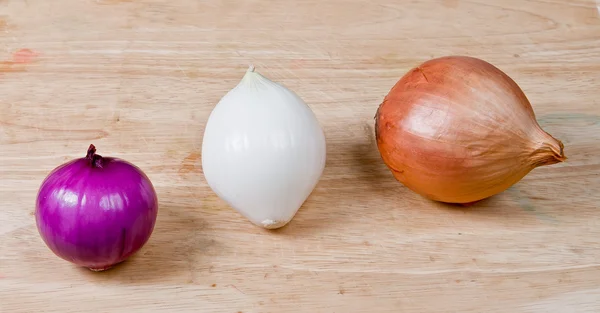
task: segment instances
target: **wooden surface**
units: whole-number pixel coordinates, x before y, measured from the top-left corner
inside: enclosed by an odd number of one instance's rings
[[[0,0],[0,161],[0,312],[405,312],[416,313],[443,312],[600,312],[600,18],[596,3],[589,0],[360,1],[356,0],[247,1],[75,0]],[[471,209],[457,209],[422,199],[396,182],[381,161],[373,139],[373,116],[381,100],[400,76],[423,60],[450,54],[465,54],[489,60],[513,77],[528,95],[542,127],[565,143],[568,162],[535,170],[513,188]],[[207,186],[199,162],[203,128],[213,106],[240,79],[250,62],[263,74],[295,90],[313,108],[323,126],[328,142],[328,162],[321,182],[289,226],[275,232],[258,229],[219,200]],[[83,156],[90,142],[96,145],[100,154],[123,157],[144,169],[156,186],[161,204],[156,230],[147,245],[134,258],[106,273],[93,273],[56,258],[39,238],[32,215],[38,186],[49,171],[66,160]]]

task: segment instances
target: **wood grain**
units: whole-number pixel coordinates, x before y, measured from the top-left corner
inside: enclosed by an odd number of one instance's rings
[[[600,101],[600,21],[598,4],[591,0],[443,0],[411,1],[311,0],[287,1],[79,0],[31,1],[0,0],[0,117],[0,312],[419,312],[600,312]],[[535,170],[511,189],[467,210],[426,201],[396,182],[380,160],[373,138],[373,118],[376,108],[398,78],[415,65],[430,58],[458,53],[483,58],[504,70],[520,84],[531,101],[541,126],[565,143],[568,162]],[[296,91],[314,109],[326,132],[328,159],[325,174],[316,189],[289,226],[277,231],[261,231],[224,204],[206,185],[200,165],[200,147],[205,121],[217,101],[238,82],[250,62],[262,73]],[[101,154],[124,158],[140,166],[152,178],[160,198],[160,211],[156,230],[147,245],[132,260],[101,274],[74,267],[54,256],[39,239],[32,214],[38,185],[51,169],[69,159],[82,156],[91,142]],[[36,52],[35,57],[15,62],[21,48]]]

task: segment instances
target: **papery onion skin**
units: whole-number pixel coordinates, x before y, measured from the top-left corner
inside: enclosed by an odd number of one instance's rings
[[[50,250],[63,259],[94,271],[100,271],[108,269],[130,257],[146,244],[152,234],[157,219],[158,207],[158,198],[152,183],[142,170],[127,161],[116,158],[97,155],[94,145],[90,145],[86,157],[75,159],[65,163],[52,170],[42,183],[38,192],[35,215],[38,230],[43,240]]]
[[[495,66],[478,58],[463,56],[448,56],[427,61],[412,69],[395,84],[379,107],[375,117],[375,129],[378,149],[384,162],[398,181],[415,192],[432,200],[449,203],[470,204],[502,192],[519,181],[536,167],[562,162],[566,159],[562,142],[544,131],[537,122],[532,108],[525,94],[511,78]]]

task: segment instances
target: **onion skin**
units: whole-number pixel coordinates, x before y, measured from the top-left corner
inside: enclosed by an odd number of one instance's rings
[[[251,65],[238,84],[224,95],[212,111],[207,121],[202,141],[202,167],[205,180],[214,193],[223,201],[253,224],[259,227],[272,230],[284,227],[292,220],[314,190],[323,173],[327,157],[325,135],[314,112],[295,92],[261,74]]]
[[[134,165],[121,159],[100,156],[95,154],[96,148],[91,144],[86,157],[72,160],[52,170],[42,183],[38,192],[35,215],[38,230],[44,242],[54,254],[65,260],[94,271],[106,270],[125,260],[138,251],[149,240],[156,222],[158,210],[158,199],[152,183],[144,173]]]
[[[518,85],[502,71],[489,63],[477,58],[462,56],[448,56],[427,61],[412,69],[395,84],[379,107],[375,117],[375,130],[378,149],[384,162],[398,181],[413,191],[432,200],[449,203],[470,204],[502,192],[519,181],[535,168],[566,161],[563,143],[540,128],[528,99]]]

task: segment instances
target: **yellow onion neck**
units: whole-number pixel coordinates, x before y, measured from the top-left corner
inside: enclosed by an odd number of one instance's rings
[[[567,157],[565,156],[563,143],[549,134],[540,129],[540,140],[535,143],[534,151],[532,153],[530,157],[531,162],[534,167],[546,166],[563,162],[567,160]]]

